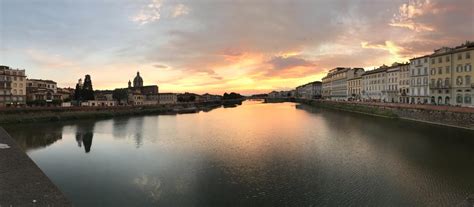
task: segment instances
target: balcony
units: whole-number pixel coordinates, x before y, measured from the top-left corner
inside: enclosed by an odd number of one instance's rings
[[[451,87],[451,85],[445,85],[435,84],[431,84],[429,85],[430,89],[450,89]]]

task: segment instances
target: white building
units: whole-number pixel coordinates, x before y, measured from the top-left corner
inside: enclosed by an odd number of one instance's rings
[[[399,101],[398,90],[399,92],[399,84],[400,70],[400,66],[396,64],[392,65],[392,66],[387,68],[386,76],[387,84],[384,91],[386,95],[386,99],[385,101],[394,103]]]
[[[362,99],[365,101],[387,101],[386,87],[387,81],[387,69],[388,67],[384,65],[379,68],[370,71],[366,71],[362,76],[363,89],[362,94]]]
[[[90,101],[82,102],[81,101],[81,106],[88,107],[110,107],[117,106],[117,101],[99,100],[88,100]]]
[[[160,93],[159,96],[159,103],[162,104],[176,104],[178,100],[177,95],[176,93]]]
[[[355,68],[351,69],[351,68],[338,67],[329,71],[327,75],[322,80],[322,95],[324,99],[337,100],[348,100],[351,95],[348,92],[348,80],[361,75],[365,72],[363,68]]]
[[[410,60],[410,89],[408,95],[409,95],[410,103],[412,104],[429,103],[430,99],[429,86],[429,55],[425,55],[427,56],[417,57]]]
[[[322,88],[322,83],[319,81],[315,81],[296,87],[296,98],[307,99],[317,99],[321,98]]]

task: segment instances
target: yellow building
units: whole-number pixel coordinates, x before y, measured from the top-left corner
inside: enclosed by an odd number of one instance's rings
[[[455,49],[452,55],[452,94],[452,104],[456,105],[465,106],[474,106],[472,99],[474,96],[474,85],[472,82],[472,77],[474,77],[474,72],[472,68],[474,64],[474,46],[474,42],[469,42],[465,44],[456,48]]]
[[[15,105],[22,105],[26,103],[26,79],[25,70],[13,69],[7,66],[0,66],[0,107],[4,106]]]
[[[452,48],[444,47],[435,51],[430,57],[430,86],[431,102],[440,105],[450,105],[473,106],[472,100],[473,94],[473,87],[471,79],[474,74],[472,70],[472,66],[474,63],[474,58],[470,57],[474,54],[474,43],[470,42],[466,42],[465,44]]]

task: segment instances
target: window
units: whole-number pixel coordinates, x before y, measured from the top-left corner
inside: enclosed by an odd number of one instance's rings
[[[470,85],[471,83],[471,76],[467,75],[465,77],[465,83],[466,85]]]
[[[450,66],[446,66],[446,72],[447,74],[450,73]]]
[[[426,66],[424,69],[424,74],[427,75],[428,75],[427,68]]]
[[[417,75],[420,75],[421,71],[421,69],[419,67],[417,70]]]
[[[439,57],[438,59],[438,63],[442,63],[442,57]]]
[[[466,52],[466,56],[465,54],[466,58],[466,59],[470,59],[470,52]]]
[[[464,101],[464,103],[469,104],[471,104],[471,96],[469,94],[465,94]]]
[[[438,70],[438,74],[442,74],[442,67],[439,67]]]
[[[463,102],[463,98],[461,94],[457,94],[456,102],[459,104]]]
[[[456,69],[456,72],[462,72],[462,65],[458,65]]]
[[[445,80],[445,86],[449,86],[450,84],[450,80],[451,79],[447,78]]]
[[[435,69],[433,67],[430,72],[432,74],[430,75],[435,75]]]
[[[470,72],[472,69],[472,68],[470,64],[466,64],[465,69],[466,72]]]
[[[433,58],[431,58],[431,64],[435,64],[435,59]]]
[[[462,58],[462,54],[459,53],[458,56],[458,60],[461,60]]]
[[[458,85],[462,85],[463,81],[463,78],[460,76],[458,76],[456,80],[456,84]]]
[[[446,56],[446,62],[449,62],[450,60],[450,56],[448,56],[450,55]]]

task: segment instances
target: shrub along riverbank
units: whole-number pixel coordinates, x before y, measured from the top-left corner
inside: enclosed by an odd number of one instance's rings
[[[208,111],[218,107],[222,106],[223,102],[217,101],[219,102],[194,103],[190,103],[167,105],[145,106],[129,106],[107,107],[72,107],[66,108],[56,107],[34,108],[9,108],[0,110],[0,124],[6,124],[51,121],[60,121],[84,119],[101,119],[122,116],[147,115],[166,114],[170,114],[193,113],[201,111]]]

